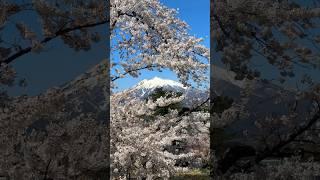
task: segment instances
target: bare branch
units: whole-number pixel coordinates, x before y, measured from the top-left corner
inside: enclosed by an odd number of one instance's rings
[[[93,23],[85,24],[86,25],[81,25],[73,27],[63,29],[56,32],[53,36],[44,38],[40,43],[43,44],[45,44],[56,38],[66,34],[73,31],[89,28],[94,27],[108,23],[110,21],[107,19],[105,20]],[[3,60],[3,64],[4,63],[8,64],[12,62],[18,58],[30,52],[31,52],[32,48],[31,46],[26,48],[25,48],[19,51],[7,58]]]

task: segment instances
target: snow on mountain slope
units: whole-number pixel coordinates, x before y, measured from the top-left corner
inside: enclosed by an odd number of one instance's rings
[[[128,89],[124,91],[127,92],[129,92],[132,96],[144,98],[148,97],[151,94],[158,88],[161,88],[168,91],[178,92],[182,92],[184,93],[188,88],[183,86],[181,83],[168,79],[163,79],[158,77],[154,77],[154,78],[147,80],[149,79],[145,79],[141,81],[131,88]]]
[[[155,89],[159,88],[163,88],[164,90],[176,92],[182,92],[184,93],[188,88],[184,86],[180,83],[172,80],[159,78],[160,77],[154,77],[153,79],[147,80],[148,79],[143,80],[136,85],[131,88],[130,87],[130,91],[133,91],[133,95],[135,96],[139,96],[142,98],[144,98],[150,95]]]
[[[183,86],[184,85],[180,83],[172,80],[159,78],[160,77],[154,77],[153,79],[147,80],[146,79],[138,83],[134,88],[141,89],[141,88],[148,89],[153,89],[155,88],[169,86],[174,87],[180,89],[187,89],[187,87]]]
[[[203,90],[191,87],[186,87],[182,84],[179,82],[173,80],[160,78],[159,77],[155,77],[151,79],[146,79],[141,81],[137,84],[131,88],[117,93],[125,93],[130,94],[131,97],[137,97],[143,99],[148,98],[157,88],[161,88],[166,91],[179,92],[183,93],[185,96],[184,104],[188,107],[190,107],[193,105],[198,104],[195,102],[201,102],[207,99],[208,97],[208,93]]]

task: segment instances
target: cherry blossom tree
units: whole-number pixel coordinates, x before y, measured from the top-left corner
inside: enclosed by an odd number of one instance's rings
[[[187,111],[172,108],[174,104],[181,103],[185,96],[161,96],[155,99],[150,98],[145,101],[131,95],[129,91],[111,94],[111,145],[112,177],[116,179],[127,179],[138,177],[149,179],[163,178],[167,179],[175,174],[180,169],[175,166],[179,159],[184,159],[188,161],[199,161],[207,159],[209,146],[208,125],[209,112],[198,111],[201,106],[208,105],[208,100],[194,101],[195,106]],[[207,77],[209,53],[208,48],[200,44],[202,39],[191,36],[188,32],[188,25],[177,17],[177,10],[166,7],[159,0],[145,1],[121,1],[113,0],[111,4],[111,20],[110,24],[111,32],[111,74],[112,88],[116,88],[118,79],[130,77],[139,77],[141,70],[158,71],[168,69],[176,73],[179,79],[184,85],[190,86],[192,81],[200,86],[208,83]],[[172,143],[182,141],[187,144],[186,151],[178,154],[167,149]],[[155,113],[159,107],[168,109],[167,113]]]
[[[35,97],[24,96],[12,97],[7,94],[6,87],[18,84],[25,85],[24,81],[18,81],[13,63],[18,60],[24,60],[25,55],[33,53],[40,53],[47,50],[47,45],[59,38],[63,40],[64,44],[77,51],[82,50],[87,51],[95,43],[107,36],[106,31],[98,30],[102,24],[106,28],[110,21],[107,15],[108,3],[104,1],[93,0],[89,1],[66,1],[62,0],[52,1],[39,0],[31,1],[0,1],[0,92],[1,105],[0,110],[1,145],[0,176],[11,179],[79,179],[106,178],[109,174],[109,145],[107,118],[100,119],[107,114],[106,109],[96,101],[88,98],[88,93],[95,90],[95,97],[99,94],[101,99],[106,96],[107,74],[106,76],[107,63],[102,63],[88,73],[90,77],[84,76],[60,88],[52,88]],[[97,83],[83,83],[87,80],[92,80]],[[85,110],[84,106],[93,108],[90,110]]]
[[[165,100],[161,97],[154,101],[149,99],[147,103],[138,99],[122,101],[123,97],[122,94],[117,94],[112,97],[112,103],[122,105],[120,106],[111,106],[112,117],[111,128],[111,151],[113,178],[122,178],[143,177],[153,179],[157,177],[166,178],[172,177],[177,170],[184,170],[175,167],[177,160],[182,159],[189,162],[196,161],[200,162],[207,159],[209,150],[208,119],[209,113],[199,112],[187,112],[181,116],[177,109],[172,109],[167,113],[160,115],[155,115],[154,112],[158,107],[164,107],[182,100],[183,96],[176,98],[169,98]],[[186,145],[184,152],[175,152],[179,149],[172,151],[168,149],[173,142],[183,141]],[[113,100],[118,100],[117,96],[122,96],[120,103]],[[133,104],[136,108],[132,109]]]
[[[310,147],[319,143],[319,133],[318,129],[319,121],[319,85],[317,77],[319,70],[318,56],[319,57],[318,41],[319,35],[318,31],[319,5],[317,1],[279,1],[269,0],[265,1],[235,0],[226,1],[214,0],[211,5],[212,10],[211,21],[213,29],[211,32],[214,44],[214,53],[211,57],[217,57],[215,62],[219,63],[236,74],[233,79],[251,81],[253,85],[257,82],[269,82],[288,89],[293,83],[296,87],[293,93],[277,91],[276,98],[268,98],[277,103],[285,103],[286,112],[281,114],[268,116],[255,120],[255,125],[260,133],[254,135],[249,132],[249,136],[257,136],[258,142],[254,148],[254,152],[246,157],[236,154],[216,155],[217,160],[213,172],[216,176],[229,175],[234,173],[254,171],[255,176],[263,171],[269,172],[270,177],[285,178],[291,177],[287,173],[298,170],[293,168],[283,169],[284,165],[272,167],[281,173],[286,174],[281,177],[264,168],[263,161],[269,158],[277,156],[281,158],[299,156],[300,160],[296,159],[285,161],[284,164],[295,164],[294,167],[299,167],[300,176],[295,176],[298,180],[306,169],[315,167],[312,163],[305,163],[307,157],[317,157],[317,152],[308,152]],[[305,155],[294,153],[289,153],[290,149],[300,149]],[[309,108],[302,113],[306,101],[309,102]],[[213,153],[217,150],[217,146],[211,146]],[[318,175],[317,171],[313,171],[313,176]],[[246,98],[252,97],[249,92]],[[226,159],[227,155],[234,160]],[[249,88],[242,91],[249,91]],[[242,158],[250,158],[245,160]],[[294,98],[287,98],[289,96]]]
[[[111,1],[111,20],[110,24],[111,36],[111,53],[119,55],[119,57],[111,59],[111,66],[114,72],[111,76],[112,81],[128,75],[135,77],[139,75],[139,70],[145,69],[152,70],[170,69],[177,74],[181,82],[187,84],[190,79],[202,85],[206,79],[204,75],[207,69],[207,62],[209,55],[208,49],[200,43],[202,39],[190,36],[188,32],[188,25],[184,22],[177,18],[177,11],[166,7],[158,1],[115,1]]]

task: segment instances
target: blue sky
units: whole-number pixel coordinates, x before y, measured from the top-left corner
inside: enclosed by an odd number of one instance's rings
[[[190,34],[195,36],[204,38],[204,45],[209,48],[210,40],[210,0],[187,1],[185,0],[160,0],[163,4],[171,8],[179,9],[179,13],[178,17],[188,23],[190,27]],[[150,71],[141,71],[141,75],[137,78],[128,77],[117,81],[118,88],[117,91],[132,87],[134,85],[140,81],[144,79],[150,79],[156,76],[163,78],[177,80],[176,75],[170,71],[166,70],[162,72]]]

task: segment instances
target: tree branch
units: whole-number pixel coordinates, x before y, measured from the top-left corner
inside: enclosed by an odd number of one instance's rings
[[[289,134],[287,139],[281,141],[277,144],[271,148],[267,148],[263,151],[262,152],[255,155],[255,159],[254,157],[253,160],[249,161],[241,166],[236,168],[235,166],[236,162],[235,162],[229,165],[231,166],[226,167],[225,172],[223,173],[227,174],[231,172],[229,171],[232,169],[240,169],[243,171],[248,171],[254,164],[258,164],[263,160],[273,155],[278,152],[287,145],[296,141],[299,136],[311,128],[320,118],[320,110],[318,110],[318,111],[306,124],[301,126],[294,131],[290,133]]]
[[[48,162],[46,167],[44,176],[43,180],[47,180],[48,170],[49,172],[49,167],[51,163],[52,159],[50,158]]]
[[[124,76],[130,73],[142,70],[144,69],[153,68],[159,67],[159,65],[148,65],[146,66],[134,69],[129,70],[124,73],[123,73],[120,75],[112,78],[111,80],[112,82],[120,78],[122,77],[120,76]]]
[[[86,25],[81,25],[73,27],[66,28],[61,30],[57,31],[53,36],[44,38],[40,43],[43,44],[47,43],[56,38],[70,32],[83,29],[97,26],[105,24],[109,22],[109,20],[107,19],[105,20],[93,23],[85,24]],[[8,64],[12,62],[18,58],[30,52],[31,52],[32,48],[31,46],[29,47],[25,47],[27,48],[22,49],[9,57],[5,59],[4,59],[2,63]]]
[[[266,150],[262,153],[258,154],[255,159],[255,163],[259,163],[260,162],[264,159],[268,157],[281,149],[285,146],[296,140],[296,138],[312,127],[320,118],[320,111],[318,111],[310,120],[307,124],[302,126],[295,131],[290,134],[286,140],[282,141],[281,141],[275,146],[271,149],[270,150]]]

